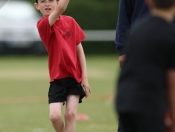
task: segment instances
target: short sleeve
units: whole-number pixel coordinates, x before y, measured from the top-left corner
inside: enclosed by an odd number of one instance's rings
[[[48,42],[50,37],[52,33],[53,32],[51,26],[50,28],[48,17],[46,17],[42,18],[39,22],[38,20],[37,26],[40,37],[42,41],[45,45],[46,47],[48,44]]]
[[[81,28],[75,20],[73,18],[75,29],[75,33],[76,45],[80,44],[85,38],[86,37],[85,34]]]

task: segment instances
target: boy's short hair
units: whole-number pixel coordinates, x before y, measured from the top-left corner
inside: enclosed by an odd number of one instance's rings
[[[175,0],[153,0],[154,6],[157,8],[163,9],[167,9],[173,7],[175,4]]]

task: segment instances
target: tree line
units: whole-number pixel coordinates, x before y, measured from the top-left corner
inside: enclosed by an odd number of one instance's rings
[[[68,15],[73,17],[79,24],[83,29],[115,29],[116,27],[116,23],[118,15],[118,0],[70,0],[70,2],[67,9],[64,13],[64,15]],[[30,1],[32,4],[36,1],[34,0],[27,0]]]
[[[70,0],[70,2],[67,9],[64,13],[64,15],[68,15],[73,17],[76,20],[83,30],[106,30],[110,29],[115,30],[118,16],[118,6],[119,0]],[[84,50],[86,54],[116,54],[117,51],[115,46],[114,41],[110,42],[91,42],[84,41],[83,44]],[[34,0],[27,0],[30,1],[32,4],[36,1]]]

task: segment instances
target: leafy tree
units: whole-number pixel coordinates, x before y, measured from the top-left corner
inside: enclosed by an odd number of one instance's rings
[[[116,23],[118,15],[118,6],[119,0],[70,0],[70,2],[67,9],[64,13],[66,15],[72,16],[79,24],[82,28],[83,30],[108,29],[113,29],[113,31],[116,27]],[[86,54],[108,54],[115,53],[116,55],[116,50],[114,42],[89,42],[86,41],[82,43]],[[34,0],[27,0],[30,1],[32,4],[36,1]]]
[[[116,23],[118,15],[118,0],[70,0],[70,2],[67,9],[64,13],[65,15],[69,15],[73,17],[80,25],[83,29],[115,29],[116,27]],[[36,1],[34,0],[29,0],[32,4]]]

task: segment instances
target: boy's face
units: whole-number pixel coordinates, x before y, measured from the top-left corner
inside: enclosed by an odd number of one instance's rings
[[[34,3],[35,8],[38,10],[40,10],[40,11],[43,15],[44,16],[49,16],[53,11],[58,3],[58,1],[56,0],[38,0],[38,3]]]

